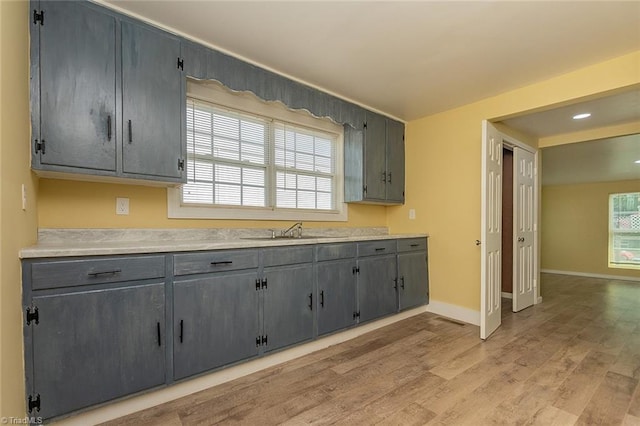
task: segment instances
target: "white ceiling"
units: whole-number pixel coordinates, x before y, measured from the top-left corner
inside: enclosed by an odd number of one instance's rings
[[[98,0],[150,20],[230,53],[400,119],[411,120],[485,98],[640,49],[640,2],[522,1],[218,1]]]

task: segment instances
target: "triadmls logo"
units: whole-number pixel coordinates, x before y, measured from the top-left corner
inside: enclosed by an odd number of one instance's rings
[[[43,417],[0,417],[0,424],[43,424]]]

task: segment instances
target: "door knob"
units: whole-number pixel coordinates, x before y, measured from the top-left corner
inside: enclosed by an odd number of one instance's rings
[[[479,240],[475,240],[475,245],[477,246],[481,245],[481,241]]]
[[[524,242],[525,240],[525,238],[523,237],[519,237],[518,240],[518,242]]]

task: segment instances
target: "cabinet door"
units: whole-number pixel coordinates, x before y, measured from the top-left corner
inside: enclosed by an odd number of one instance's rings
[[[424,304],[428,301],[428,283],[427,260],[426,252],[413,252],[398,255],[399,295],[399,303],[400,309],[404,309],[417,306]]]
[[[404,203],[405,177],[405,159],[404,136],[404,124],[391,120],[387,120],[387,143],[386,147],[387,165],[387,180],[386,197],[387,201],[391,201],[400,203]]]
[[[264,292],[264,333],[267,337],[267,346],[263,349],[267,352],[313,338],[313,269],[312,264],[302,264],[297,266],[270,268],[265,270],[265,276],[267,280],[267,287]]]
[[[371,113],[367,113],[367,125],[365,130],[364,157],[364,178],[366,189],[365,199],[384,200],[386,195],[386,119],[379,115]]]
[[[38,415],[48,418],[163,384],[165,380],[165,352],[164,329],[165,307],[164,282],[130,287],[33,297],[33,302],[39,311],[39,323],[33,325],[33,391],[41,396],[41,409]]]
[[[396,287],[396,255],[387,255],[385,256],[375,256],[358,259],[359,274],[358,279],[358,297],[360,317],[360,321],[368,321],[397,311]]]
[[[174,282],[174,378],[179,379],[257,355],[256,338],[259,334],[258,292],[256,288],[257,272],[245,272],[229,275],[220,274],[209,277]]]
[[[317,318],[318,330],[319,335],[324,334],[345,328],[355,323],[356,301],[356,289],[355,260],[349,259],[340,261],[320,262],[317,266],[318,298],[317,303],[318,314]]]
[[[182,145],[181,134],[183,103],[182,94],[182,73],[177,65],[180,49],[179,39],[164,33],[144,26],[122,21],[122,65],[123,135],[123,173],[128,174],[180,178],[183,174],[178,168],[178,160],[182,158]]]
[[[115,132],[116,118],[116,48],[116,22],[114,17],[102,13],[87,5],[76,2],[42,2],[46,25],[39,25],[39,73],[40,89],[40,139],[45,142],[45,148],[34,155],[34,167],[41,165],[67,166],[75,168],[116,171],[116,136]]]

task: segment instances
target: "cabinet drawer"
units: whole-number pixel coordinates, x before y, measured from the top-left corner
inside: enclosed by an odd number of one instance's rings
[[[396,252],[396,240],[382,240],[378,241],[374,241],[358,243],[358,256],[366,256],[387,254]]]
[[[398,252],[417,251],[426,251],[427,247],[427,238],[408,238],[406,239],[401,239],[397,240],[397,246]]]
[[[93,258],[69,260],[34,262],[31,266],[32,289],[35,290],[83,285],[157,278],[165,277],[165,256],[158,255],[156,256],[121,257],[102,258],[98,259]]]
[[[351,258],[356,256],[356,243],[340,243],[338,244],[321,244],[317,246],[317,261],[323,261],[339,259]]]
[[[275,266],[293,264],[308,263],[313,261],[313,246],[305,245],[298,246],[270,248],[264,249],[264,267]]]
[[[228,251],[224,250],[222,251],[204,252],[181,254],[174,255],[174,275],[182,275],[217,272],[245,269],[257,268],[259,261],[259,252],[256,250],[234,250]]]

